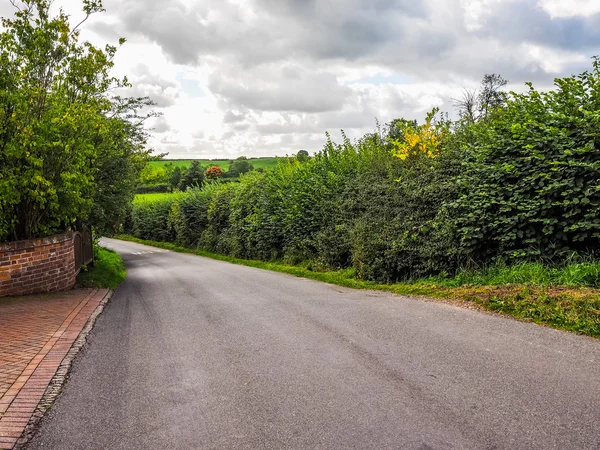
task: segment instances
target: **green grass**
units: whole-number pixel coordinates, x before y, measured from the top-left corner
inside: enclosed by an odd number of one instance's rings
[[[580,261],[566,261],[562,266],[552,266],[539,263],[525,262],[509,266],[500,265],[477,269],[463,270],[453,277],[435,277],[418,280],[412,284],[432,284],[450,287],[473,286],[497,286],[511,284],[520,284],[534,286],[545,286],[592,287],[596,288],[600,287],[600,263],[593,261]]]
[[[116,288],[125,278],[126,274],[126,270],[122,259],[118,254],[111,250],[106,249],[102,247],[95,246],[95,256],[94,265],[85,270],[81,270],[77,279],[77,283],[86,287]]]
[[[136,204],[157,201],[176,197],[181,194],[181,192],[175,192],[171,193],[158,193],[136,194],[133,201],[134,206]]]
[[[256,170],[260,168],[265,169],[270,169],[276,167],[278,157],[262,157],[260,158],[248,158]],[[168,163],[172,163],[175,167],[186,168],[190,166],[192,159],[187,160],[167,160],[153,161],[149,162],[150,167],[162,167]],[[199,159],[200,165],[205,168],[214,165],[220,166],[223,170],[227,171],[230,164],[230,160],[215,160]]]
[[[290,266],[275,262],[247,260],[181,247],[170,243],[141,240],[130,236],[120,235],[115,238],[181,252],[190,253],[232,263],[290,274],[350,288],[380,290],[405,295],[420,296],[451,301],[512,316],[520,320],[526,321],[600,338],[600,290],[588,287],[560,286],[540,283],[554,280],[569,281],[586,279],[578,275],[574,277],[573,273],[595,273],[590,268],[582,269],[577,267],[558,269],[556,273],[550,267],[541,271],[533,266],[504,270],[499,268],[486,270],[478,277],[474,271],[467,276],[467,272],[454,279],[430,279],[407,283],[383,284],[356,279],[352,269],[333,272],[315,272],[301,266]],[[505,281],[520,281],[520,283],[506,284]],[[540,273],[550,274],[542,277]],[[534,280],[538,284],[530,284]]]

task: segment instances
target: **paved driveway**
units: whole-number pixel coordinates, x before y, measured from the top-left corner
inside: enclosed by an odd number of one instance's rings
[[[105,289],[77,289],[63,293],[11,298],[0,298],[0,449],[12,449],[32,417],[49,384],[92,314],[94,314],[109,292]]]
[[[126,260],[129,275],[97,323],[84,356],[77,362],[65,391],[47,418],[30,449],[336,449],[600,449],[600,341],[436,302],[428,302],[384,293],[352,290],[285,275],[113,240],[105,240],[104,244],[118,250]]]

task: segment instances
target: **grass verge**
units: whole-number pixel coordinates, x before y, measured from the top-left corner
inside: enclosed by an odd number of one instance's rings
[[[77,278],[77,283],[82,286],[89,287],[109,288],[114,289],[125,279],[126,271],[122,258],[117,253],[99,246],[95,246],[95,256],[94,265],[85,270],[81,270]]]
[[[512,316],[520,320],[526,321],[600,338],[600,289],[585,287],[533,284],[531,278],[521,277],[528,283],[502,284],[502,280],[511,279],[507,276],[481,275],[480,285],[466,284],[467,279],[471,283],[479,281],[475,273],[471,273],[468,277],[463,275],[463,282],[432,278],[406,283],[383,284],[356,279],[352,270],[324,272],[316,272],[300,266],[290,266],[275,262],[242,259],[216,254],[202,250],[185,248],[169,243],[143,240],[127,235],[119,235],[115,238],[179,252],[194,254],[232,263],[290,274],[350,288],[380,290],[405,295],[420,296],[447,300]]]
[[[480,286],[497,286],[509,284],[519,284],[537,286],[553,286],[586,287],[600,288],[600,263],[596,261],[589,261],[571,258],[559,266],[532,262],[523,262],[512,265],[498,265],[473,269],[463,269],[455,277],[434,277],[413,281],[412,284],[432,284],[450,287],[458,287],[467,285]]]

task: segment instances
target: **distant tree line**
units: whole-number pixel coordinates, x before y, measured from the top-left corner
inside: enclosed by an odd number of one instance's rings
[[[241,156],[229,162],[227,170],[217,165],[209,165],[204,169],[198,160],[191,160],[189,167],[183,168],[170,161],[159,166],[148,164],[145,166],[140,175],[140,182],[137,189],[137,193],[166,192],[171,192],[178,190],[184,191],[189,188],[194,187],[201,187],[205,181],[211,181],[217,179],[230,181],[233,180],[238,180],[240,176],[254,170],[259,172],[263,172],[262,168],[255,168],[250,160],[246,156]],[[301,161],[307,161],[309,158],[309,153],[305,150],[301,150],[293,157]],[[152,160],[160,162],[160,158]]]

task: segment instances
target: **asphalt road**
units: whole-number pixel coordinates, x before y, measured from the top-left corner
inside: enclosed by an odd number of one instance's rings
[[[45,419],[29,449],[538,449],[600,449],[600,341],[449,305],[376,292],[352,290],[299,278],[109,239],[104,244],[120,252],[128,265],[128,276],[97,323],[63,393]]]

